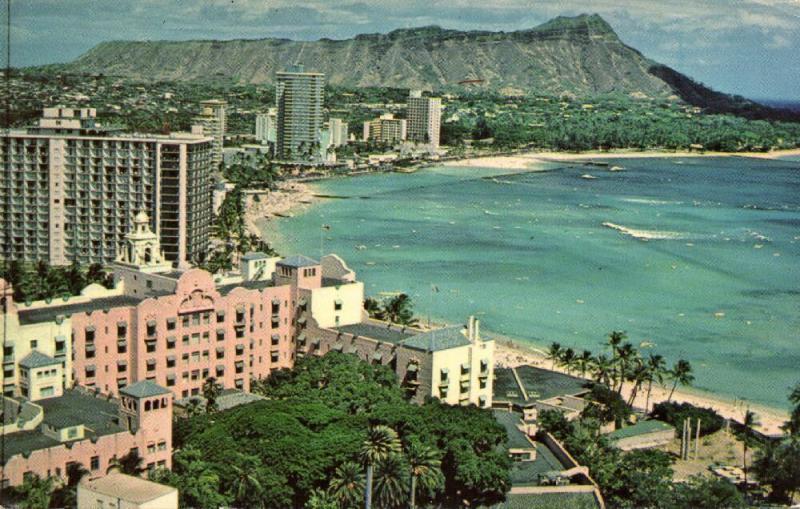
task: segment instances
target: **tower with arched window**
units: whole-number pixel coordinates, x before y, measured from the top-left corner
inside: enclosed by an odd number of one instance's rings
[[[172,268],[171,262],[167,261],[163,254],[158,237],[150,228],[150,220],[145,212],[139,212],[134,219],[133,231],[128,233],[123,244],[120,248],[118,256],[115,263],[133,268],[141,272],[150,273],[168,271]]]

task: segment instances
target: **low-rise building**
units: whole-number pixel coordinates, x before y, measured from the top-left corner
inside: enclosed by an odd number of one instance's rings
[[[675,438],[676,434],[675,428],[669,424],[659,420],[651,419],[640,421],[613,431],[607,435],[612,444],[624,451],[628,451],[638,449],[646,449],[658,447],[668,444]]]
[[[408,132],[407,120],[394,118],[394,114],[385,114],[376,119],[364,122],[363,127],[363,141],[369,141],[393,145],[406,141]]]
[[[413,400],[422,403],[426,397],[434,397],[450,404],[473,404],[483,408],[491,407],[494,364],[494,339],[481,339],[479,329],[479,321],[471,317],[467,326],[456,326],[426,331],[410,327],[403,327],[369,319],[347,325],[341,323],[337,326],[323,326],[316,322],[316,316],[312,316],[307,332],[298,338],[298,353],[322,355],[331,351],[354,354],[367,362],[389,366],[393,369]]]
[[[179,505],[178,489],[136,477],[116,472],[112,472],[105,476],[94,479],[82,479],[77,488],[77,509],[178,509]]]
[[[76,387],[64,390],[62,395],[31,402],[23,398],[4,397],[4,408],[11,411],[3,420],[5,439],[5,463],[0,466],[0,478],[3,484],[14,486],[21,484],[26,474],[31,473],[44,477],[51,476],[65,478],[70,464],[79,464],[88,470],[91,478],[104,475],[116,460],[134,451],[141,457],[146,468],[171,467],[172,440],[172,395],[167,389],[149,381],[141,381],[120,390],[118,399]]]

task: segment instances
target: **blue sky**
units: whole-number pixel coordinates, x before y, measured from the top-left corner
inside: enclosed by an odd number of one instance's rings
[[[108,40],[221,39],[279,37],[307,40],[322,38],[346,38],[361,33],[384,32],[397,28],[437,24],[446,28],[500,30],[515,30],[533,27],[555,16],[598,12],[612,25],[623,40],[654,60],[660,61],[716,89],[753,98],[800,99],[800,0],[631,0],[623,1],[595,0],[166,0],[11,0],[12,65],[19,66],[71,61],[97,43]]]

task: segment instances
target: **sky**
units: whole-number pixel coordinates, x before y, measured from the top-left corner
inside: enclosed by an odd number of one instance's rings
[[[297,40],[340,39],[358,35],[433,24],[452,29],[513,31],[533,27],[559,15],[598,13],[610,23],[622,40],[648,57],[665,64],[717,90],[757,99],[800,100],[800,0],[489,0],[0,0],[3,6],[3,47],[10,28],[12,66],[24,66],[71,61],[100,42],[112,40],[167,40],[283,37]],[[11,2],[10,26],[6,28],[6,3]]]

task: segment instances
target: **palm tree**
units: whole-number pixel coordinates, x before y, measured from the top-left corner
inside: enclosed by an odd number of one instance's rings
[[[376,425],[369,429],[366,440],[363,442],[360,455],[362,461],[366,466],[365,509],[371,509],[372,503],[372,493],[373,471],[375,465],[389,456],[400,452],[400,442],[396,431],[389,427],[384,425]]]
[[[670,402],[673,395],[678,384],[685,386],[690,386],[694,379],[691,364],[687,361],[682,359],[677,361],[673,368],[669,371],[669,375],[673,380],[673,385],[667,401]]]
[[[29,474],[24,477],[23,484],[14,490],[21,496],[21,502],[19,506],[22,509],[40,509],[49,507],[54,489],[55,483],[55,478],[51,477],[42,478],[36,474]]]
[[[618,372],[619,378],[619,383],[617,389],[618,394],[621,394],[628,370],[628,368],[635,359],[638,358],[638,351],[628,342],[626,342],[616,349],[616,359],[619,368]]]
[[[212,413],[218,410],[217,400],[223,389],[222,385],[218,383],[214,377],[209,377],[204,381],[202,388],[203,396],[206,401],[205,409],[207,413]]]
[[[627,338],[626,332],[622,331],[613,331],[608,334],[608,339],[606,344],[610,347],[613,355],[621,344],[623,340]]]
[[[630,372],[629,380],[634,383],[628,402],[628,406],[632,406],[641,387],[647,381],[650,376],[650,371],[647,364],[637,357],[634,362],[635,364],[633,368]]]
[[[563,351],[561,345],[557,342],[553,342],[548,349],[547,355],[546,359],[552,361],[551,369],[554,369],[556,362],[560,361]]]
[[[393,323],[411,326],[415,325],[419,321],[413,315],[413,304],[409,296],[405,292],[393,297],[384,303],[384,311],[386,319]]]
[[[781,427],[792,437],[800,434],[800,381],[791,390],[788,399],[793,407],[790,414],[790,419]]]
[[[134,476],[137,476],[144,471],[143,462],[144,461],[137,451],[131,450],[126,454],[119,458],[114,458],[110,461],[109,468],[118,468],[121,473]]]
[[[443,475],[441,471],[441,461],[438,452],[434,449],[421,443],[413,443],[408,449],[406,456],[410,467],[411,481],[410,501],[409,508],[414,509],[415,507],[417,486],[418,481],[429,493],[443,485]]]
[[[384,320],[384,312],[377,300],[371,297],[367,297],[364,302],[364,308],[367,312],[370,317],[380,320]]]
[[[566,348],[563,352],[560,358],[560,365],[565,368],[568,374],[573,370],[575,366],[576,356],[575,351],[571,348]]]
[[[610,387],[611,378],[613,375],[614,369],[614,365],[613,361],[603,354],[599,354],[594,358],[592,365],[593,377],[595,381]]]
[[[649,404],[651,395],[652,385],[654,381],[661,385],[664,383],[664,377],[667,372],[666,364],[663,356],[656,354],[655,356],[651,353],[648,358],[647,365],[649,371],[648,380],[647,378],[648,385],[645,408],[645,412],[649,412]]]
[[[258,458],[246,455],[241,455],[240,460],[235,464],[230,465],[234,475],[231,487],[231,494],[234,498],[235,503],[243,507],[263,507],[262,495],[265,490],[257,474],[259,463]]]
[[[747,456],[748,448],[753,438],[753,428],[759,424],[757,415],[748,408],[744,416],[742,424],[744,436],[743,437],[743,462],[744,482],[745,490],[747,490],[748,484],[748,477]]]
[[[401,453],[393,453],[386,456],[378,462],[375,478],[375,497],[378,507],[384,509],[399,508],[407,499],[407,491],[409,484],[409,467]]]
[[[345,462],[337,467],[331,480],[328,490],[330,494],[336,501],[340,507],[348,509],[358,507],[363,500],[365,487],[364,476],[359,465],[354,462]]]
[[[589,369],[592,363],[592,353],[588,350],[583,350],[581,354],[575,358],[575,365],[580,374],[582,378],[585,378],[587,370]]]

